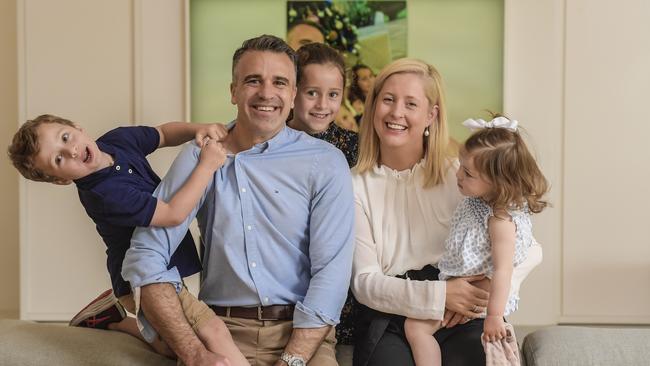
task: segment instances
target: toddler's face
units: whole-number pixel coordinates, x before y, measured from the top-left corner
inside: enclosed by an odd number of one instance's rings
[[[474,159],[472,155],[465,154],[460,156],[460,166],[456,174],[457,179],[457,183],[459,190],[464,196],[485,198],[492,190],[492,184],[484,178],[476,169],[474,163]]]
[[[82,128],[54,123],[44,123],[37,128],[39,151],[34,158],[34,166],[48,175],[59,178],[53,183],[60,184],[70,184],[72,180],[84,177],[102,168],[102,154],[93,139],[86,135]]]

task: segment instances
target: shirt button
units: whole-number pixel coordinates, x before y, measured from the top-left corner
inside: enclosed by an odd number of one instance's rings
[[[268,297],[264,297],[264,303],[268,303],[269,302],[269,298]]]
[[[118,164],[115,168],[118,172],[121,168]]]
[[[132,169],[128,169],[128,173],[131,174],[132,174],[133,170],[132,172]]]
[[[251,262],[251,267],[255,268],[257,266],[256,262]]]
[[[250,225],[248,225],[247,228],[247,230],[250,230],[248,231],[252,230],[252,226]]]
[[[246,188],[242,188],[241,191],[242,193],[246,193]]]

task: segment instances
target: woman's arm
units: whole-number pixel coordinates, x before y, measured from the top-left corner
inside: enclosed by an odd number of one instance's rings
[[[382,244],[374,242],[370,220],[363,210],[360,202],[355,202],[355,228],[356,232],[352,274],[351,288],[357,300],[361,303],[376,310],[388,313],[397,314],[418,319],[442,319],[444,310],[446,285],[444,281],[413,281],[401,279],[384,274],[379,262],[377,249]]]
[[[218,123],[212,124],[207,124],[180,122],[170,122],[156,127],[159,133],[160,137],[159,147],[178,146],[195,138],[197,145],[202,146],[205,137],[209,137],[217,141],[221,141],[228,133],[227,128],[223,125]]]
[[[503,212],[494,214],[496,215],[488,220],[488,231],[491,243],[491,251],[494,268],[490,290],[490,295],[484,327],[484,337],[489,341],[494,341],[502,338],[506,336],[505,325],[503,320],[505,308],[509,296],[511,279],[513,271],[513,263],[516,233],[516,226],[507,213]]]
[[[176,226],[183,222],[197,204],[213,177],[214,172],[222,166],[226,158],[226,152],[221,143],[211,139],[207,139],[202,148],[199,162],[188,179],[183,185],[172,197],[168,203],[159,198],[156,207],[150,226],[167,227]]]
[[[450,306],[454,309],[468,316],[472,315],[471,310],[475,303],[483,307],[487,305],[488,292],[471,285],[468,278],[460,278],[449,281],[415,281],[402,279],[384,274],[379,262],[378,249],[383,244],[374,241],[370,221],[359,202],[355,203],[355,213],[356,239],[351,289],[359,302],[376,310],[393,314],[397,314],[416,319],[442,319],[445,306]]]

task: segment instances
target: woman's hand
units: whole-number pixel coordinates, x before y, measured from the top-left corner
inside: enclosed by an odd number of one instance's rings
[[[486,278],[482,275],[477,276],[454,278],[446,282],[446,298],[445,307],[449,310],[468,318],[473,319],[484,313],[488,303],[489,296],[489,292],[472,284],[472,282],[479,281]]]
[[[485,319],[484,324],[483,339],[487,342],[494,342],[502,339],[506,337],[506,330],[504,321],[503,316],[495,315],[488,315]]]
[[[225,125],[218,123],[212,124],[207,124],[201,127],[196,131],[195,138],[196,143],[202,148],[204,141],[207,137],[215,141],[221,141],[228,135],[228,131]]]

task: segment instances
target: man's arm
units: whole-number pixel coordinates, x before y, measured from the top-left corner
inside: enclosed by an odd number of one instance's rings
[[[142,287],[141,295],[141,305],[147,319],[176,354],[187,366],[201,365],[222,366],[230,366],[228,360],[207,350],[198,338],[188,323],[182,310],[178,296],[173,286],[165,283],[155,283]]]
[[[285,351],[294,355],[301,356],[307,361],[312,357],[332,327],[337,324],[349,287],[352,261],[354,234],[354,202],[350,172],[343,154],[337,150],[336,154],[323,154],[311,173],[315,190],[311,208],[309,254],[311,262],[311,278],[307,293],[303,301],[296,304],[294,315],[294,329]]]
[[[288,343],[284,350],[285,352],[295,356],[300,356],[306,361],[311,359],[331,329],[331,326],[325,326],[320,328],[294,328]],[[275,366],[286,366],[285,362],[278,360],[275,364]]]

